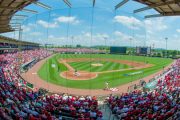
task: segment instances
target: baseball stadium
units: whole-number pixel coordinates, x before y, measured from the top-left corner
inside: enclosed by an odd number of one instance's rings
[[[50,0],[0,0],[0,120],[180,120],[180,35],[180,0]]]

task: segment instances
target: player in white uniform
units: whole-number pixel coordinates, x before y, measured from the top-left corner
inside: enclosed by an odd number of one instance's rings
[[[109,83],[107,82],[105,82],[105,90],[109,90]]]

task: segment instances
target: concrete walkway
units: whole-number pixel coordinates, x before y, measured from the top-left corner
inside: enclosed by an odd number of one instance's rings
[[[105,101],[99,101],[99,108],[103,114],[103,120],[118,120],[118,118],[114,115],[112,113],[109,107],[106,103],[103,102]]]

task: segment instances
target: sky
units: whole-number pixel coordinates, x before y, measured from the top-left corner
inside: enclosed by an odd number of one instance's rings
[[[149,46],[157,48],[166,48],[165,38],[168,37],[168,49],[176,50],[180,50],[180,16],[172,17],[162,17],[156,18],[144,19],[144,16],[147,15],[157,14],[156,10],[150,10],[134,14],[132,11],[146,6],[133,1],[129,2],[117,10],[114,10],[114,6],[118,4],[122,0],[96,0],[96,4],[94,8],[92,6],[92,0],[69,0],[72,5],[71,9],[61,0],[41,0],[39,1],[53,8],[49,10],[40,7],[33,4],[26,7],[28,9],[34,10],[38,11],[38,14],[35,14],[23,12],[18,12],[15,14],[21,14],[29,16],[22,21],[12,21],[12,23],[22,23],[22,40],[26,41],[35,42],[43,44],[64,45],[72,45],[74,46],[78,44],[85,46],[103,45],[110,46]],[[2,34],[3,35],[17,39],[18,39],[18,31]]]

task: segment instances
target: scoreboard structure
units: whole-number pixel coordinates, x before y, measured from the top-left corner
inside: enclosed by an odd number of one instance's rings
[[[110,54],[126,54],[127,48],[128,47],[118,47],[112,46],[114,47],[110,47]]]
[[[151,47],[136,47],[136,54],[139,55],[151,55]]]

